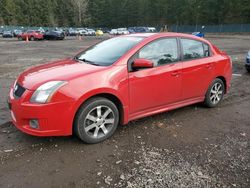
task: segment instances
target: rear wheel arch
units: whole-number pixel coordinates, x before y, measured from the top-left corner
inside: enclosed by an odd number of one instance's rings
[[[226,90],[225,79],[224,77],[216,77],[211,83],[205,95],[205,97],[203,103],[206,107],[212,108],[217,106],[222,100]],[[224,82],[223,80],[224,78]]]
[[[227,83],[225,77],[221,76],[217,76],[219,77],[216,77],[216,79],[219,79],[223,81],[225,91],[223,92],[226,93],[227,93]]]

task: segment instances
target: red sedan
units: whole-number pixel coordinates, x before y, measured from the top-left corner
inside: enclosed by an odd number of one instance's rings
[[[45,37],[44,36],[40,31],[31,30],[29,30],[17,36],[19,40],[26,40],[28,37],[28,40],[34,41],[35,40],[41,40]]]
[[[175,33],[166,33],[154,34],[136,34],[109,39],[91,47],[72,58],[54,62],[29,69],[21,74],[11,88],[9,95],[9,104],[13,121],[16,127],[26,133],[37,136],[64,136],[76,133],[81,140],[88,143],[97,143],[104,140],[112,135],[119,124],[126,124],[132,120],[196,103],[202,102],[209,107],[215,107],[221,102],[224,94],[228,92],[230,86],[232,67],[230,58],[207,40],[190,35]]]

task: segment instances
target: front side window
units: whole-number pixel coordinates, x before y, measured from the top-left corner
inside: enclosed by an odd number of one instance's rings
[[[197,59],[210,56],[209,55],[209,49],[208,45],[204,44],[201,42],[196,40],[188,39],[181,39],[181,42],[183,50],[183,58],[184,60]]]
[[[154,64],[154,66],[158,66],[171,63],[178,61],[178,51],[177,40],[174,38],[168,38],[164,39],[161,39],[150,43],[140,50],[138,54],[138,58],[141,58],[151,60]]]
[[[75,59],[83,61],[87,63],[93,64],[101,66],[107,66],[112,64],[115,62],[133,47],[144,39],[143,37],[133,37],[130,36],[126,37],[119,37],[110,39],[102,42],[89,48],[75,57]]]

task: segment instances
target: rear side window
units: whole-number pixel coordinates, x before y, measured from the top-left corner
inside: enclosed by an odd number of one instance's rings
[[[183,58],[184,60],[197,59],[210,56],[209,46],[208,45],[196,40],[188,39],[181,39],[181,42],[183,50]]]

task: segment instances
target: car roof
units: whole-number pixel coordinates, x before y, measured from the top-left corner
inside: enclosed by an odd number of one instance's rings
[[[169,37],[179,37],[188,38],[201,41],[209,43],[208,41],[202,38],[189,34],[182,33],[166,32],[162,32],[160,33],[138,33],[127,35],[128,36],[142,37],[145,38],[152,38]]]

